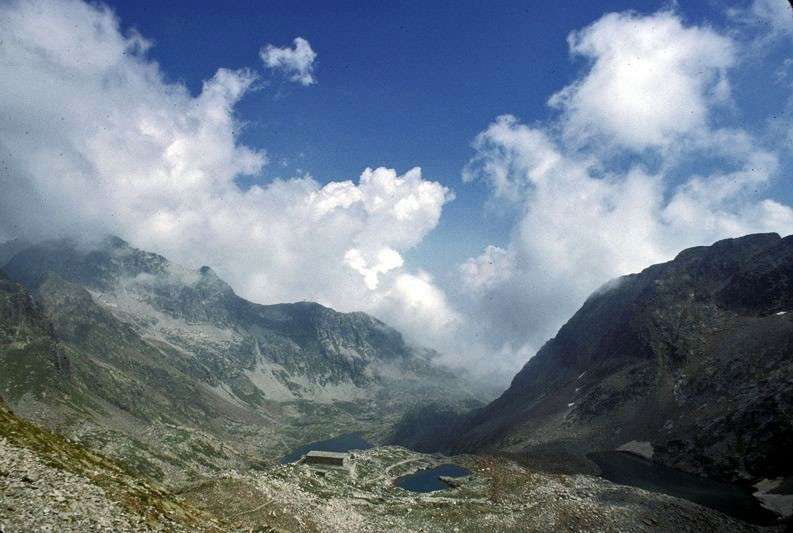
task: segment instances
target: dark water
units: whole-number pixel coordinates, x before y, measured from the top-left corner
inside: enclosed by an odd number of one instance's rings
[[[750,488],[716,481],[693,475],[676,469],[653,463],[635,455],[621,452],[609,451],[592,453],[586,455],[600,466],[602,477],[613,482],[636,487],[685,499],[751,523],[762,525],[770,525],[776,522],[776,514],[762,507],[757,499],[753,497]]]
[[[304,445],[293,450],[281,459],[282,464],[294,462],[300,459],[307,452],[313,450],[317,451],[346,452],[352,450],[362,450],[371,448],[373,446],[361,437],[362,433],[349,433],[326,440],[314,442]]]
[[[454,464],[443,464],[433,468],[419,471],[411,475],[398,478],[395,482],[396,485],[404,489],[414,492],[430,492],[440,490],[448,489],[449,485],[438,479],[439,476],[460,477],[469,475],[473,472],[469,470]]]

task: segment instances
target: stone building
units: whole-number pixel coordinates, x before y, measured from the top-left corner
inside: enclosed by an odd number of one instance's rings
[[[309,451],[302,458],[301,463],[308,464],[324,465],[331,466],[344,467],[348,454],[344,453],[323,451]]]

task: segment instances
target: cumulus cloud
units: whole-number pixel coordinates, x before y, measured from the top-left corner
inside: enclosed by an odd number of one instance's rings
[[[769,231],[793,234],[793,208],[762,196],[777,172],[780,158],[740,128],[714,127],[713,115],[730,95],[729,70],[736,65],[735,42],[711,29],[685,25],[675,13],[665,11],[647,17],[629,13],[608,15],[568,38],[572,53],[590,59],[589,68],[579,79],[553,96],[549,103],[560,111],[556,121],[530,126],[509,115],[499,117],[473,141],[476,154],[464,171],[465,180],[482,179],[489,185],[494,200],[520,206],[520,215],[506,247],[489,246],[480,256],[471,258],[460,265],[462,307],[474,317],[478,338],[492,343],[492,350],[517,366],[551,337],[593,291],[612,278],[670,259],[684,248],[747,233]],[[691,167],[711,169],[707,172],[693,173]]]
[[[269,44],[262,48],[259,53],[261,59],[266,67],[275,70],[279,70],[288,76],[290,80],[299,83],[305,87],[317,83],[313,73],[314,62],[317,56],[308,41],[300,36],[294,39],[294,47],[279,47]]]
[[[2,154],[0,208],[0,240],[20,236],[31,240],[58,235],[93,237],[108,231],[193,268],[210,263],[243,295],[260,302],[315,300],[344,311],[367,310],[388,321],[422,342],[432,342],[435,328],[455,321],[455,314],[427,274],[404,267],[402,254],[420,242],[437,224],[444,204],[453,197],[440,183],[425,180],[417,167],[401,175],[389,168],[366,169],[358,179],[320,184],[309,176],[274,180],[268,185],[241,190],[235,183],[236,176],[262,173],[268,160],[264,152],[241,144],[237,137],[242,125],[234,118],[234,105],[249,91],[258,77],[253,71],[219,69],[194,96],[182,85],[167,81],[157,65],[145,55],[151,44],[137,33],[121,34],[116,16],[104,6],[70,0],[40,0],[0,4],[0,64],[4,76],[0,77],[0,150]],[[299,81],[311,82],[310,66],[313,55],[305,41],[297,40],[295,59],[276,60],[279,65],[297,64]]]
[[[563,125],[568,139],[590,139],[595,135],[600,143],[605,138],[624,148],[667,147],[684,135],[701,133],[707,126],[708,113],[714,104],[729,99],[729,86],[725,73],[735,62],[734,46],[731,40],[708,28],[688,27],[672,12],[662,12],[650,17],[640,17],[627,13],[606,15],[590,26],[569,36],[568,41],[571,53],[588,59],[592,63],[586,76],[552,96],[548,103],[564,112]]]

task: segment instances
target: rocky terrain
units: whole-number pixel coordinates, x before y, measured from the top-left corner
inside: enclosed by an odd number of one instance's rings
[[[714,246],[686,249],[673,260],[611,282],[595,293],[558,333],[526,364],[500,398],[473,414],[446,421],[449,430],[411,437],[426,449],[440,449],[453,452],[499,450],[531,455],[553,450],[580,457],[587,452],[626,447],[657,462],[716,479],[750,484],[774,482],[779,498],[790,492],[793,465],[788,456],[793,443],[793,237],[764,234],[717,242]]]
[[[150,530],[143,519],[126,511],[118,504],[110,499],[102,489],[80,477],[45,465],[30,451],[12,446],[4,439],[0,439],[0,494],[3,500],[0,509],[0,530],[9,532],[34,530],[67,531],[139,530],[144,531]]]
[[[394,486],[395,478],[450,460],[442,456],[421,454],[399,447],[389,446],[354,452],[352,474],[330,472],[320,475],[309,466],[293,464],[277,466],[262,472],[243,475],[230,473],[209,482],[185,489],[180,495],[195,505],[215,510],[234,509],[235,526],[242,529],[255,528],[264,520],[272,526],[295,531],[359,532],[400,531],[410,532],[555,531],[757,531],[761,529],[685,501],[667,496],[613,484],[592,476],[551,474],[525,467],[502,457],[465,455],[453,459],[473,472],[471,476],[455,479],[452,487],[447,490],[425,493],[413,493]]]
[[[245,402],[254,404],[268,400],[309,399],[315,401],[366,399],[372,397],[372,388],[389,395],[388,386],[398,381],[417,390],[426,389],[426,376],[436,379],[454,391],[461,388],[451,373],[431,364],[433,352],[409,346],[398,332],[365,313],[340,313],[312,302],[272,305],[258,305],[241,298],[207,266],[193,271],[171,263],[161,256],[136,249],[119,239],[112,237],[94,245],[79,245],[70,241],[56,241],[26,248],[16,254],[2,269],[10,279],[25,286],[44,302],[48,312],[55,315],[76,311],[62,306],[66,302],[76,306],[92,303],[130,327],[148,341],[173,347],[196,359],[210,384]],[[53,291],[73,291],[72,303],[52,295]]]
[[[210,514],[194,507],[153,483],[142,479],[104,457],[93,453],[68,439],[38,427],[16,416],[0,400],[0,531],[143,531],[158,530],[181,531],[221,531],[222,523]]]
[[[459,456],[453,460],[471,470],[471,476],[452,479],[448,490],[415,494],[394,485],[396,478],[451,460],[444,456],[420,454],[395,445],[351,452],[349,473],[294,464],[274,465],[258,470],[229,470],[183,487],[175,494],[142,479],[76,443],[20,419],[0,403],[0,531],[262,531],[319,531],[342,532],[377,531],[558,531],[757,531],[761,529],[682,500],[613,484],[591,476],[555,474],[519,464],[507,458],[488,456]]]

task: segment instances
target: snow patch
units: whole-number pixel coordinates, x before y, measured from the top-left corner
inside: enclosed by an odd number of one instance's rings
[[[622,451],[635,454],[650,460],[654,457],[654,450],[652,444],[647,441],[630,441],[623,444],[617,448],[617,451]]]
[[[782,477],[774,479],[764,479],[753,486],[758,490],[752,494],[761,502],[763,507],[776,513],[785,518],[793,516],[793,495],[785,494],[771,494],[769,493],[781,485],[783,481]]]

